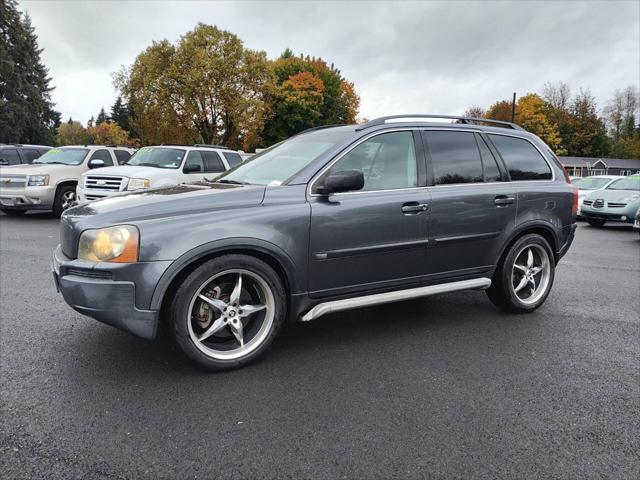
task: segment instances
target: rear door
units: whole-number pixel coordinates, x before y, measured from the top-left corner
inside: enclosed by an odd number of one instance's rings
[[[487,272],[495,262],[500,249],[515,223],[517,204],[516,195],[511,184],[507,180],[506,173],[482,135],[471,131],[449,130],[428,130],[422,132],[426,148],[431,196],[431,217],[429,227],[429,273],[445,277],[464,276]]]
[[[424,274],[426,263],[429,192],[426,187],[426,171],[419,134],[408,130],[374,134],[350,149],[312,182],[309,196],[311,215],[309,274],[309,290],[314,298],[381,288],[395,287],[415,281]],[[331,173],[353,169],[362,170],[366,183],[362,190],[328,195],[319,195],[313,190]]]
[[[205,168],[203,177],[210,179],[215,178],[228,169],[218,152],[211,150],[206,150],[202,152],[205,164]]]

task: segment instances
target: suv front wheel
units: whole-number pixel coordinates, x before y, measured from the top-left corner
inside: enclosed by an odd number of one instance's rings
[[[553,254],[547,241],[538,234],[529,234],[517,239],[503,256],[496,268],[491,287],[486,290],[489,299],[497,306],[506,311],[517,313],[525,313],[535,310],[543,304],[549,293],[554,280],[555,266]]]
[[[63,185],[57,188],[54,200],[53,207],[53,213],[55,217],[60,217],[63,212],[76,204],[76,189],[75,185]]]
[[[171,304],[170,317],[173,334],[179,346],[189,357],[208,369],[221,370],[242,366],[259,356],[273,341],[284,321],[286,313],[286,296],[282,282],[276,272],[264,262],[251,256],[233,254],[221,256],[208,261],[194,270],[179,287]]]

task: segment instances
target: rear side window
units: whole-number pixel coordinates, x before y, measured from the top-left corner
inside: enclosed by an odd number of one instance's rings
[[[481,154],[483,166],[485,182],[494,182],[501,181],[502,177],[495,158],[485,141],[480,135],[476,134],[477,143]]]
[[[111,156],[107,149],[102,149],[100,150],[96,150],[91,156],[90,160],[101,160],[103,161],[105,166],[113,166],[113,161]]]
[[[470,183],[483,182],[483,175],[482,162],[473,132],[439,131],[427,131],[426,135],[428,147],[432,162],[432,166],[436,185]]]
[[[552,179],[552,173],[550,167],[540,153],[529,141],[519,138],[501,135],[490,134],[491,140],[496,147],[503,159],[506,165],[512,180],[548,180]]]
[[[119,164],[124,164],[131,156],[131,155],[128,151],[122,150],[114,150],[114,153]]]
[[[41,155],[37,150],[31,149],[22,149],[22,154],[26,161],[26,162],[30,164]]]
[[[216,151],[201,151],[205,164],[205,172],[223,172],[226,170],[221,158]]]
[[[17,150],[9,148],[10,149],[6,149],[0,150],[0,165],[16,165],[21,163],[20,157]]]
[[[223,152],[223,155],[228,163],[230,168],[234,167],[242,162],[242,158],[238,153],[234,152]]]

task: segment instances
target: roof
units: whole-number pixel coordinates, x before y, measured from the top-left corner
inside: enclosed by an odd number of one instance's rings
[[[607,167],[611,168],[634,169],[640,169],[640,159],[623,159],[607,158],[585,157],[561,156],[559,158],[563,166],[590,167],[594,166],[598,162],[604,163]]]

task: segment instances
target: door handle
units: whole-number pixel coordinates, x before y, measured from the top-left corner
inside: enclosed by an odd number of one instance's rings
[[[429,206],[428,204],[421,204],[417,202],[408,202],[403,205],[401,209],[404,214],[408,214],[419,213],[428,210]]]
[[[497,195],[494,200],[494,204],[498,206],[505,205],[507,205],[515,203],[516,198],[512,195]]]

